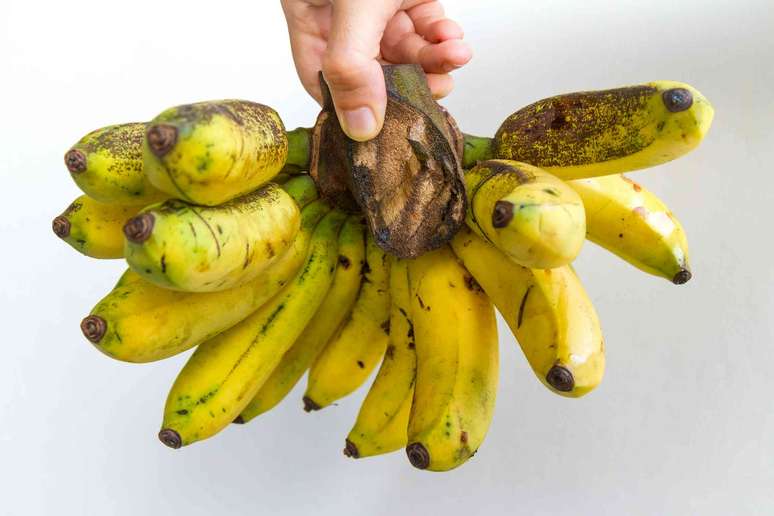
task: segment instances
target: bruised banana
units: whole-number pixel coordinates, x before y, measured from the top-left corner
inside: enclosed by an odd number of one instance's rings
[[[304,265],[292,281],[267,303],[239,324],[199,346],[178,375],[167,398],[159,439],[168,447],[177,448],[212,436],[231,423],[250,401],[306,326],[323,300],[333,279],[337,257],[337,236],[346,216],[333,210],[323,219],[315,230]]]
[[[521,347],[531,367],[542,383],[557,394],[569,397],[579,397],[594,389],[602,380],[605,365],[604,344],[596,312],[576,275],[569,266],[546,270],[534,270],[520,266],[467,228],[463,228],[452,241],[454,251],[475,280],[491,298],[509,326]]]
[[[145,137],[146,123],[127,123],[98,129],[86,135],[65,154],[65,163],[74,181],[81,190],[92,198],[100,202],[130,205],[134,206],[150,204],[169,197],[151,184],[143,169],[143,142]]]
[[[130,268],[148,281],[165,288],[193,292],[211,292],[240,286],[250,281],[280,258],[291,245],[300,225],[300,210],[292,197],[276,184],[269,184],[253,192],[215,207],[197,206],[174,199],[147,208],[128,221],[124,227],[126,242],[124,252]]]
[[[408,421],[412,404],[416,371],[416,359],[413,324],[410,317],[410,295],[409,291],[407,261],[392,258],[390,268],[390,295],[391,299],[389,343],[382,364],[370,389],[361,406],[356,422],[346,438],[344,453],[349,457],[360,458],[387,453],[406,446]]]
[[[563,266],[573,261],[579,252],[585,239],[585,211],[581,199],[569,186],[549,173],[528,164],[505,160],[489,160],[481,162],[466,173],[465,180],[469,198],[466,222],[475,231],[518,263],[527,267],[543,269]]]
[[[338,252],[338,260],[331,287],[316,313],[303,332],[283,356],[280,362],[250,402],[234,422],[245,423],[276,406],[292,389],[349,313],[357,296],[361,282],[361,273],[365,260],[365,227],[359,216],[352,216],[346,222],[339,233]]]
[[[146,174],[154,185],[171,196],[196,204],[217,205],[251,191],[268,181],[282,169],[288,155],[288,141],[283,124],[278,114],[268,106],[252,102],[239,100],[220,100],[183,105],[166,110],[151,121],[148,125],[143,154]]]
[[[145,280],[130,270],[123,275],[114,289],[98,303],[81,324],[82,332],[100,351],[113,358],[129,362],[147,362],[159,360],[178,354],[205,341],[240,322],[270,299],[292,279],[306,258],[312,233],[320,220],[330,209],[324,202],[316,201],[304,208],[301,217],[301,228],[288,252],[271,267],[243,286],[228,290],[208,293],[191,293],[175,291],[159,287]]]
[[[356,300],[351,312],[332,339],[327,343],[310,368],[307,388],[303,398],[305,411],[319,410],[342,398],[355,390],[365,381],[384,354],[388,342],[390,311],[389,282],[389,268],[388,255],[377,244],[369,231],[366,246],[366,262],[364,266],[362,283]]]
[[[417,364],[413,403],[409,417],[407,454],[411,464],[420,469],[446,471],[459,466],[474,454],[483,441],[493,414],[498,378],[498,340],[494,307],[489,299],[458,261],[449,247],[422,255],[408,265],[411,299],[411,314],[414,330]]]
[[[104,259],[113,259],[123,257],[124,240],[122,230],[123,224],[140,210],[142,206],[131,206],[101,203],[83,194],[72,202],[64,212],[53,220],[52,227],[55,234],[79,252],[89,257]]]
[[[627,177],[620,175],[612,175],[604,177],[575,180],[568,183],[580,196],[585,206],[587,226],[587,238],[645,272],[666,278],[676,284],[685,284],[691,277],[687,239],[683,227],[663,202],[652,193]]]

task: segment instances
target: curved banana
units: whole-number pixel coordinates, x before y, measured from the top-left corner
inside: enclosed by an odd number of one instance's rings
[[[407,455],[412,465],[420,469],[443,471],[455,468],[471,457],[482,443],[492,418],[498,378],[498,339],[494,309],[489,299],[458,261],[449,246],[430,252],[409,263],[409,279],[411,290],[411,315],[414,327],[417,364],[414,397],[409,419]]]
[[[361,282],[361,273],[365,260],[365,227],[360,216],[352,216],[345,223],[339,235],[338,252],[338,262],[331,287],[316,313],[303,332],[284,355],[278,365],[250,402],[242,411],[235,422],[244,423],[276,406],[293,388],[349,313],[357,296]]]
[[[685,284],[691,277],[687,239],[683,227],[664,203],[652,193],[627,177],[620,175],[611,175],[603,177],[577,180],[567,182],[580,196],[585,206],[587,225],[587,238],[615,254],[645,272],[666,278],[676,284]]]
[[[167,446],[177,448],[214,435],[234,420],[249,402],[311,319],[330,287],[337,261],[337,236],[346,216],[333,210],[323,219],[315,230],[304,265],[294,279],[269,301],[241,323],[199,346],[179,374],[168,396],[159,438]]]
[[[378,246],[369,231],[366,246],[366,263],[363,268],[362,284],[356,300],[351,312],[332,339],[328,342],[312,364],[308,377],[308,384],[303,398],[305,411],[319,410],[354,391],[365,381],[384,354],[388,342],[390,311],[388,255]]]
[[[82,320],[81,329],[85,337],[102,352],[116,359],[131,362],[150,362],[173,356],[203,342],[240,322],[274,296],[296,273],[306,258],[312,233],[320,220],[331,208],[326,204],[318,200],[302,210],[301,228],[291,248],[280,260],[249,283],[233,289],[208,293],[191,293],[168,290],[149,283],[131,270],[126,272],[112,291],[95,306],[90,315]]]
[[[451,241],[454,251],[475,280],[492,299],[519,343],[531,367],[542,383],[557,394],[569,397],[579,397],[594,389],[602,380],[605,365],[604,344],[596,312],[576,275],[569,266],[547,270],[533,270],[517,265],[466,227]]]
[[[527,267],[543,269],[558,267],[568,264],[578,255],[585,238],[585,213],[581,199],[566,183],[531,165],[505,160],[491,160],[480,162],[464,176],[469,198],[466,222],[475,231],[518,263]]]
[[[411,306],[408,279],[408,262],[391,257],[390,274],[390,295],[391,299],[389,343],[382,364],[372,385],[360,409],[356,422],[346,438],[345,455],[354,458],[366,457],[390,452],[404,447],[407,443],[407,432],[408,420],[412,404],[416,371],[416,359],[413,324],[410,317]]]
[[[79,252],[89,257],[104,259],[112,259],[124,257],[123,249],[124,246],[122,228],[125,222],[136,214],[143,207],[101,203],[85,195],[83,195],[74,200],[63,213],[55,218],[52,223],[53,232],[59,237]]]
[[[523,161],[545,169],[561,179],[574,179],[612,174],[650,167],[676,159],[697,147],[711,126],[714,111],[708,100],[699,92],[687,84],[670,81],[659,81],[650,83],[608,90],[573,93],[541,100],[518,111],[506,119],[496,133],[492,145],[493,157]]]

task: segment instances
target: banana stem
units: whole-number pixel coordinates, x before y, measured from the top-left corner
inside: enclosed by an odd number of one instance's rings
[[[488,137],[481,137],[468,134],[464,134],[464,150],[462,162],[463,169],[467,169],[473,167],[479,161],[483,161],[492,158],[492,143],[493,139]]]
[[[285,165],[281,172],[294,173],[304,172],[309,170],[311,128],[300,127],[286,133],[289,145],[288,152],[288,156]]]

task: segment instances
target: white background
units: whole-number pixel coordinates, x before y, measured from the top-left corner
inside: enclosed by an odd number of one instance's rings
[[[551,394],[537,382],[505,326],[501,335],[501,388],[492,429],[476,457],[455,472],[436,474],[413,470],[402,452],[356,462],[340,453],[363,391],[320,413],[304,414],[300,406],[301,385],[279,408],[244,427],[232,427],[209,441],[173,452],[155,439],[167,390],[187,356],[143,366],[114,362],[97,352],[81,335],[77,323],[113,285],[124,266],[120,261],[97,262],[78,255],[51,234],[50,222],[78,193],[61,161],[64,151],[87,131],[107,124],[148,119],[168,106],[199,100],[230,97],[253,99],[276,107],[289,127],[311,124],[317,109],[295,79],[282,15],[276,1],[167,2],[139,0],[129,2],[4,0],[0,5],[0,246],[0,342],[0,514],[95,514],[601,514],[774,514],[774,322],[772,219],[774,196],[774,71],[774,17],[766,0],[538,1],[445,1],[448,10],[464,27],[476,57],[457,77],[457,89],[445,102],[466,132],[490,135],[510,112],[535,100],[558,93],[666,79],[690,82],[716,105],[715,125],[699,150],[675,163],[633,175],[665,199],[685,224],[692,248],[694,279],[681,288],[642,273],[589,244],[576,265],[600,314],[607,341],[607,375],[602,386],[583,400],[567,400]]]

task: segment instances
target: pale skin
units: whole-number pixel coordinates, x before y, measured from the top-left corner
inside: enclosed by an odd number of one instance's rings
[[[298,75],[304,87],[319,104],[322,100],[317,72],[322,71],[331,93],[342,128],[352,139],[366,141],[376,136],[382,127],[386,105],[386,94],[381,64],[413,63],[421,65],[427,75],[428,83],[434,97],[441,98],[449,94],[454,85],[450,72],[466,64],[473,57],[470,48],[463,40],[463,31],[457,23],[445,17],[441,3],[436,0],[281,0],[287,22],[293,56]]]

